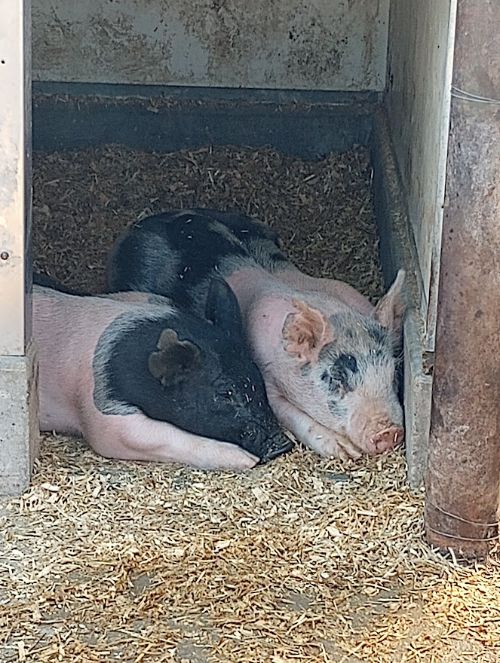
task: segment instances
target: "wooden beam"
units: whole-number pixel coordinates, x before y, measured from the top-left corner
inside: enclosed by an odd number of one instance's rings
[[[30,234],[31,184],[30,154],[31,150],[31,93],[29,25],[29,3],[22,0],[0,0],[0,88],[2,95],[0,106],[0,330],[0,355],[23,355],[30,332],[30,316],[26,314],[26,280],[25,257],[27,253],[27,240]]]

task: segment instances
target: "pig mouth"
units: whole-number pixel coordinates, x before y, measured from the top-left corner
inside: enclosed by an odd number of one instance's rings
[[[383,427],[368,438],[367,450],[370,455],[376,455],[391,451],[401,445],[405,436],[405,432],[403,427],[395,424],[390,424],[390,425]]]

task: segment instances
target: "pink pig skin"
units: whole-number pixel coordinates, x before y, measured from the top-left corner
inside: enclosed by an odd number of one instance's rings
[[[94,380],[92,366],[97,343],[102,333],[110,323],[123,313],[140,314],[151,310],[151,305],[144,309],[139,302],[127,302],[128,295],[113,298],[95,297],[74,297],[34,286],[33,299],[33,328],[40,366],[39,392],[40,398],[40,430],[83,435],[95,452],[105,457],[128,460],[174,462],[186,464],[201,468],[243,470],[254,466],[259,460],[235,445],[197,436],[183,431],[168,423],[152,420],[140,413],[122,415],[104,414],[97,410],[93,402]]]
[[[262,269],[238,269],[226,278],[238,299],[255,359],[263,374],[270,404],[280,422],[307,446],[326,457],[359,458],[364,453],[375,454],[392,449],[403,440],[402,411],[395,393],[386,387],[391,381],[380,380],[380,374],[367,375],[365,393],[357,394],[357,402],[352,402],[349,424],[343,431],[328,418],[328,406],[320,390],[308,394],[304,392],[300,371],[302,366],[291,358],[282,340],[287,318],[297,315],[296,301],[305,302],[307,307],[313,307],[328,325],[328,317],[337,314],[355,312],[365,317],[389,318],[380,320],[387,328],[397,327],[403,314],[400,293],[405,275],[402,269],[391,289],[375,309],[365,297],[347,284],[339,281],[309,277],[292,266],[272,274]],[[320,347],[334,339],[335,330],[331,336],[319,340]],[[307,409],[307,415],[300,407]],[[307,359],[317,360],[318,356]]]

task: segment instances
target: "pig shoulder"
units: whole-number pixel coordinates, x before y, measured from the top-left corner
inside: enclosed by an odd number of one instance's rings
[[[206,217],[193,213],[166,213],[147,218],[130,227],[114,246],[110,256],[107,273],[109,289],[113,291],[146,291],[171,298],[175,304],[200,315],[204,315],[204,305],[210,279],[224,271],[223,262],[228,259],[238,261],[251,259],[245,247],[233,234],[217,221],[209,222]]]
[[[261,222],[256,219],[237,212],[225,212],[217,210],[196,210],[222,224],[242,242],[255,262],[262,268],[271,273],[284,270],[298,271],[297,269],[283,251],[283,244],[280,237],[276,231],[268,225]]]

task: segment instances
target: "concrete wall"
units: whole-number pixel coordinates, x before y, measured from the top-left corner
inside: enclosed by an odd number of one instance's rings
[[[31,220],[31,129],[30,22],[30,4],[19,0],[0,0],[0,87],[3,97],[0,107],[0,495],[19,494],[28,487],[34,461],[38,452],[38,417],[37,364],[31,337],[31,271],[30,256]]]
[[[437,290],[444,196],[446,159],[448,137],[450,98],[456,0],[391,0],[388,55],[387,102],[391,133],[408,205],[408,211],[417,249],[422,289],[422,311],[427,322],[425,349],[432,352],[434,348],[435,320],[437,308]]]
[[[33,0],[33,80],[141,84],[339,90],[344,91],[383,90],[385,81],[389,0],[214,0],[85,0]]]

